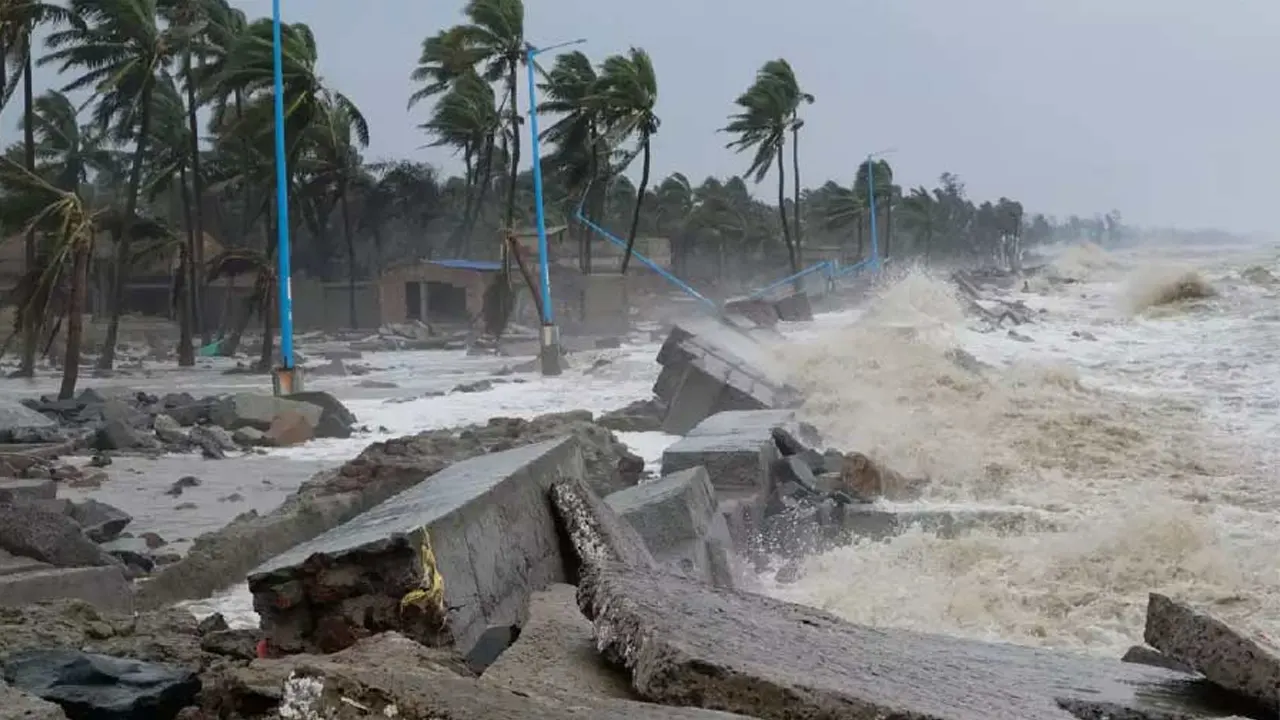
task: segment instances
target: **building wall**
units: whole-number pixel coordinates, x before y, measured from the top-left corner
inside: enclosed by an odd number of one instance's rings
[[[493,274],[489,272],[445,267],[428,263],[417,263],[390,268],[383,272],[378,284],[378,299],[382,324],[406,322],[409,316],[405,295],[405,284],[409,282],[423,283],[422,292],[425,304],[427,291],[425,283],[434,282],[452,285],[466,289],[466,305],[468,314],[474,318],[481,313],[485,289]],[[431,312],[428,306],[426,312],[426,321],[431,323]]]

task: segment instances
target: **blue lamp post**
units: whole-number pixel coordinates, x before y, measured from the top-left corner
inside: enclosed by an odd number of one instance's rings
[[[873,273],[879,270],[882,263],[879,250],[879,242],[877,212],[874,176],[875,172],[875,158],[894,152],[894,148],[869,154],[866,161],[868,173],[869,227],[871,238],[871,256],[869,266]]]
[[[529,123],[531,138],[532,171],[534,187],[536,220],[539,254],[542,314],[540,336],[540,363],[542,375],[558,375],[562,373],[559,330],[554,321],[554,311],[551,298],[549,264],[549,252],[543,201],[543,182],[540,158],[540,144],[536,96],[535,57],[544,52],[573,45],[584,43],[586,39],[579,39],[543,48],[536,48],[531,45],[526,48],[526,62],[528,81]]]
[[[288,179],[286,163],[284,119],[282,40],[280,9],[280,0],[273,0],[274,109],[277,197],[278,261],[278,282],[281,343],[281,366],[273,373],[273,387],[276,395],[287,395],[301,390],[301,374],[294,364],[291,287],[288,192]]]

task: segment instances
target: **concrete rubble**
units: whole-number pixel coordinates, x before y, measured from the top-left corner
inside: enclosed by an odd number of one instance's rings
[[[334,652],[365,636],[394,630],[426,645],[453,645],[468,651],[487,626],[517,623],[529,593],[565,577],[556,524],[545,497],[557,479],[583,476],[583,458],[574,441],[565,438],[465,460],[389,499],[348,522],[273,559],[250,574],[249,585],[269,643],[283,652]]]
[[[656,358],[662,369],[653,391],[667,406],[662,429],[667,433],[684,434],[710,415],[727,410],[749,410],[794,407],[801,401],[800,393],[785,382],[785,374],[769,350],[750,334],[717,319],[696,317],[679,321],[672,329]]]
[[[1280,648],[1263,638],[1234,628],[1202,611],[1158,593],[1150,593],[1143,640],[1167,658],[1191,668],[1215,684],[1255,701],[1273,715],[1280,710]]]
[[[1214,704],[1206,688],[1187,682],[1185,674],[1103,659],[898,630],[857,626],[818,610],[733,591],[716,590],[695,581],[640,568],[601,565],[579,584],[580,608],[592,619],[601,652],[612,662],[627,669],[633,690],[646,701],[722,710],[760,718],[933,718],[951,720],[1065,720],[1069,718],[1209,718],[1230,714],[1232,707]]]

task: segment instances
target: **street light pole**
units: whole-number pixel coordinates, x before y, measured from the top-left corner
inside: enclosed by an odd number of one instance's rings
[[[560,375],[562,371],[562,353],[559,330],[554,321],[554,310],[551,296],[549,262],[549,251],[543,200],[543,182],[540,158],[540,143],[536,93],[535,56],[547,51],[583,43],[584,38],[543,48],[527,47],[525,55],[528,79],[529,124],[531,136],[532,169],[540,268],[542,318],[540,332],[540,368],[544,376]]]
[[[281,345],[281,366],[273,373],[273,388],[276,395],[286,395],[301,391],[301,374],[294,364],[290,255],[288,189],[288,177],[286,163],[284,119],[282,40],[280,0],[273,0],[273,34],[275,145],[277,200],[276,218],[278,234],[278,280]]]

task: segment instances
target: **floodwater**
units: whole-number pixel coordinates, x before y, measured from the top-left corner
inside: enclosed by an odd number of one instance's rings
[[[1207,605],[1225,619],[1279,637],[1280,569],[1271,557],[1280,537],[1280,490],[1276,484],[1280,363],[1273,351],[1280,339],[1280,286],[1257,268],[1280,274],[1280,246],[1146,247],[1109,253],[1088,244],[1060,248],[1053,269],[1076,283],[1054,285],[1036,277],[1007,295],[1035,310],[1033,324],[990,332],[965,314],[946,283],[919,270],[885,280],[868,306],[786,328],[790,340],[777,350],[812,399],[803,410],[837,448],[863,451],[907,474],[931,478],[926,504],[1023,507],[1052,517],[1058,530],[1011,535],[980,531],[952,541],[913,531],[888,541],[841,548],[807,560],[794,584],[775,585],[767,573],[762,579],[769,593],[865,623],[1116,655],[1141,638],[1147,592],[1156,590]],[[386,402],[485,378],[518,359],[470,358],[452,352],[368,353],[364,362],[379,368],[364,378],[315,378],[310,387],[335,391],[375,433],[344,441],[326,440],[257,457],[217,462],[178,460],[116,462],[111,482],[95,494],[136,514],[136,532],[172,526],[177,502],[196,502],[181,518],[189,528],[213,526],[251,507],[265,513],[314,469],[337,465],[380,437],[485,420],[494,415],[526,416],[577,408],[604,411],[647,396],[657,371],[652,343],[580,354],[576,366],[559,379],[510,374],[488,391]],[[225,377],[207,370],[114,381],[150,391],[197,384],[206,392],[222,392],[266,379]],[[197,612],[224,611],[234,622],[256,621],[242,585],[192,608]],[[657,433],[623,434],[634,450],[653,463],[673,438]],[[994,368],[977,377],[946,358],[949,349],[962,348]],[[180,499],[162,493],[182,473],[206,480]],[[354,386],[367,379],[398,383],[397,389],[373,390]],[[1170,302],[1170,287],[1188,294],[1213,296]],[[245,497],[239,502],[218,501],[234,491]]]

